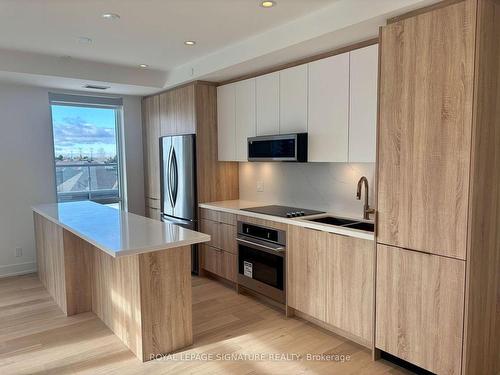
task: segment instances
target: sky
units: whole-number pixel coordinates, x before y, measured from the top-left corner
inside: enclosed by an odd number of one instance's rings
[[[90,156],[91,150],[94,158],[109,157],[113,157],[116,155],[115,120],[115,113],[114,109],[104,108],[74,107],[68,106],[52,105],[52,116],[55,152],[56,158],[58,155],[78,157],[82,152],[82,156]]]

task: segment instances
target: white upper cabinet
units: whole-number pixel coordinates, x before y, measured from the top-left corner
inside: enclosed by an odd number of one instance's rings
[[[228,84],[230,85],[219,86],[217,89],[217,106],[218,128],[218,161],[234,161],[236,156],[235,139],[235,84]]]
[[[235,92],[235,133],[236,161],[247,161],[248,157],[247,151],[248,147],[247,138],[256,136],[256,85],[255,78],[235,83],[234,94]]]
[[[280,71],[280,88],[279,92],[280,100],[280,134],[300,133],[308,131],[307,117],[308,109],[307,86],[308,88],[308,69],[307,65],[300,65],[295,67],[290,68]]]
[[[272,135],[279,134],[279,126],[280,115],[279,111],[280,101],[280,81],[279,72],[275,72],[266,75],[257,77],[256,80],[256,135]]]
[[[349,162],[376,162],[376,134],[377,112],[378,72],[378,43],[367,47],[356,50],[350,52],[350,110],[349,143]]]
[[[308,161],[315,162],[348,162],[349,126],[349,52],[309,63],[309,81],[308,142]]]
[[[218,148],[220,161],[247,161],[247,138],[257,135],[268,135],[308,132],[308,162],[345,162],[360,163],[376,161],[376,138],[378,79],[378,46],[377,44],[254,78],[218,87]]]

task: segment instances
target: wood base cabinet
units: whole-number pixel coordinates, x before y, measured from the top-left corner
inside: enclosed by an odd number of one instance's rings
[[[235,283],[237,282],[237,256],[221,249],[206,245],[200,245],[202,264],[203,269],[211,273]]]
[[[287,305],[293,308],[331,326],[335,331],[368,347],[372,347],[373,327],[373,278],[374,242],[290,225],[288,231],[287,274]]]
[[[237,282],[237,254],[236,231],[236,215],[205,209],[201,209],[200,231],[211,236],[211,241],[206,244],[200,246],[201,252],[201,266],[204,270],[233,282]]]
[[[461,374],[462,336],[464,317],[465,261],[381,245],[377,245],[376,316],[376,347],[409,362],[438,374]]]
[[[327,234],[324,232],[290,225],[288,229],[287,248],[287,304],[291,307],[322,321],[326,321],[327,268]]]

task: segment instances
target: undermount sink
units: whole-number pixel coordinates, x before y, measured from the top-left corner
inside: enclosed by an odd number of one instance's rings
[[[306,218],[305,220],[322,223],[331,225],[340,226],[351,225],[357,223],[357,221],[348,219],[339,218],[331,216],[324,216],[324,217],[308,219]]]
[[[320,223],[343,227],[353,229],[365,231],[370,232],[374,232],[374,223],[367,222],[356,220],[335,217],[333,216],[322,216],[324,217],[310,218],[311,219],[305,218],[304,220]]]
[[[344,227],[361,230],[370,232],[374,232],[374,223],[362,222],[358,222],[356,223],[344,226]]]

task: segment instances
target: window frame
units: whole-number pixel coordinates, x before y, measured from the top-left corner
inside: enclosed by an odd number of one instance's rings
[[[56,199],[60,204],[57,188],[57,164],[55,154],[54,122],[52,116],[52,105],[58,106],[79,107],[103,109],[113,109],[115,116],[115,134],[117,154],[118,180],[118,201],[120,209],[127,210],[126,189],[126,178],[124,164],[124,139],[123,134],[124,130],[123,113],[123,99],[118,97],[105,97],[81,95],[54,93],[49,93],[49,105],[52,129],[53,153],[54,174]],[[90,200],[91,195],[90,190],[88,195]]]

